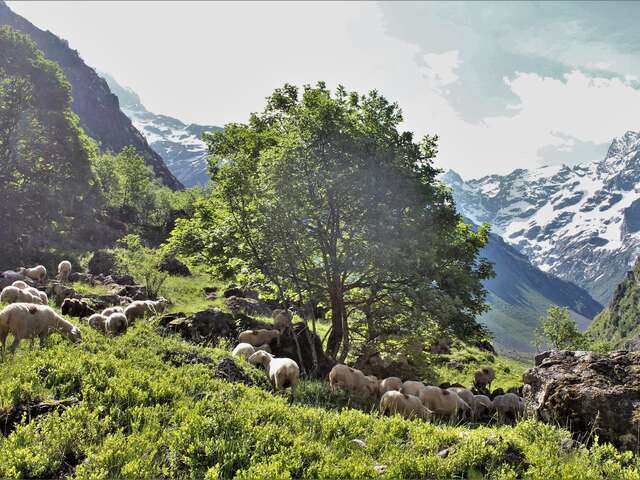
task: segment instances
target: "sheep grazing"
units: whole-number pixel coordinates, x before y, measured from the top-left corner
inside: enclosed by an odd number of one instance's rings
[[[280,336],[280,332],[277,330],[257,329],[259,330],[247,330],[240,333],[237,340],[241,343],[247,343],[255,347],[260,346],[265,344],[269,344]]]
[[[273,355],[263,351],[258,351],[249,357],[248,361],[255,365],[261,365],[265,367],[270,381],[275,391],[283,390],[289,387],[293,388],[299,383],[299,368],[296,362],[288,358],[275,358]]]
[[[275,309],[272,313],[274,328],[282,334],[286,331],[292,327],[292,322],[293,316],[291,312],[287,310],[283,309]]]
[[[46,293],[37,289],[33,287],[27,287],[27,288],[23,290],[26,291],[33,295],[38,297],[43,305],[49,304],[48,303],[48,297]]]
[[[9,332],[15,337],[10,349],[11,353],[15,352],[21,340],[39,338],[41,342],[53,332],[59,332],[77,344],[81,339],[81,333],[79,329],[56,313],[53,309],[47,306],[22,303],[14,303],[4,308],[0,313],[0,345],[4,354],[5,343]]]
[[[236,357],[241,357],[247,360],[256,352],[255,347],[248,343],[240,343],[232,350],[232,355]]]
[[[95,313],[88,318],[88,322],[89,326],[90,326],[96,330],[100,331],[102,333],[106,333],[106,326],[107,316],[103,315],[104,314]]]
[[[415,396],[420,398],[421,393],[425,386],[422,382],[416,381],[405,381],[402,385],[400,389],[401,392],[406,394]]]
[[[128,323],[127,319],[124,313],[119,312],[115,312],[106,318],[105,325],[105,333],[111,336],[115,336],[123,333],[127,330]]]
[[[386,392],[391,391],[400,391],[403,383],[399,377],[388,377],[380,381],[379,386],[379,393],[382,397]]]
[[[29,285],[25,282],[21,280],[16,280],[18,281],[13,282],[12,286],[22,290],[29,288]]]
[[[426,407],[435,414],[445,416],[449,416],[452,420],[459,414],[465,415],[471,413],[471,407],[454,392],[434,386],[425,386],[420,393],[419,398]]]
[[[0,293],[0,303],[12,304],[15,303],[28,303],[40,305],[44,303],[39,295],[35,295],[26,289],[22,289],[12,286],[6,286]]]
[[[67,260],[64,260],[59,263],[58,268],[58,276],[57,278],[60,283],[65,284],[67,283],[72,269],[71,263]]]
[[[493,368],[489,367],[485,367],[477,371],[474,375],[474,384],[477,389],[482,390],[487,390],[492,382],[495,378],[495,372]]]
[[[372,376],[366,377],[362,371],[342,364],[338,364],[333,367],[329,374],[329,381],[331,390],[335,392],[338,389],[344,389],[363,399],[373,398],[377,397],[379,385],[377,378]]]
[[[473,417],[477,419],[482,417],[491,413],[494,408],[492,400],[488,397],[484,395],[474,395],[473,410]]]
[[[73,317],[81,318],[88,317],[96,313],[86,302],[73,298],[65,298],[61,306],[61,311],[63,315],[67,315]]]
[[[163,312],[167,307],[169,303],[166,299],[161,299],[157,301],[146,300],[142,301],[134,301],[123,310],[129,324],[132,324],[136,319],[143,318],[147,315],[155,315]]]
[[[380,414],[384,416],[387,413],[398,414],[408,419],[415,418],[421,418],[428,421],[431,417],[431,413],[422,403],[419,398],[413,395],[408,395],[391,389],[382,395],[379,406]]]
[[[508,418],[513,419],[515,422],[524,412],[524,402],[522,398],[513,393],[507,393],[502,395],[499,395],[493,399],[493,405],[498,415],[498,421],[503,422]]]
[[[102,315],[106,317],[107,317],[114,313],[124,313],[124,308],[120,306],[114,306],[105,309],[102,311]]]
[[[46,281],[47,273],[46,268],[42,265],[37,265],[36,267],[28,268],[22,267],[18,269],[18,273],[22,275],[30,278],[38,283],[42,284]]]
[[[473,393],[471,390],[461,387],[451,387],[446,390],[455,393],[466,403],[470,406],[473,411],[475,399]]]

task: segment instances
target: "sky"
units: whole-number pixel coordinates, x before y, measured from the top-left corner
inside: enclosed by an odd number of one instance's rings
[[[65,38],[90,66],[107,73],[139,94],[147,110],[210,126],[245,121],[251,112],[262,110],[266,96],[286,82],[300,85],[322,81],[333,87],[339,84],[362,93],[374,89],[400,105],[404,114],[403,128],[417,135],[439,134],[438,167],[455,170],[466,179],[553,164],[573,164],[602,159],[612,139],[630,130],[640,130],[640,30],[635,19],[640,18],[640,3],[556,2],[441,2],[301,2],[263,3],[185,2],[8,2],[9,6],[37,26]]]

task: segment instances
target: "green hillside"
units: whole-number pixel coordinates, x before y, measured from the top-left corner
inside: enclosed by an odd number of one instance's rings
[[[613,347],[628,348],[638,348],[638,342],[640,338],[640,282],[640,258],[632,270],[628,272],[624,280],[618,286],[608,306],[597,316],[587,331],[596,338],[610,343]]]

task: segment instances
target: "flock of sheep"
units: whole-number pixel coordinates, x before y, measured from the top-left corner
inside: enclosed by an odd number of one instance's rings
[[[512,392],[496,396],[492,401],[487,395],[475,394],[469,389],[462,387],[443,388],[424,384],[418,381],[403,381],[398,377],[389,377],[381,380],[374,376],[367,376],[360,370],[341,364],[336,364],[329,373],[329,382],[332,392],[342,388],[362,401],[379,401],[380,414],[398,414],[406,418],[419,418],[429,421],[435,416],[478,419],[496,412],[499,420],[503,421],[508,417],[517,418],[524,413],[524,400]],[[0,292],[0,302],[10,304],[0,312],[0,344],[4,355],[5,343],[9,333],[15,337],[9,351],[14,352],[22,339],[30,339],[32,344],[36,337],[42,341],[51,333],[58,332],[76,343],[81,339],[80,330],[49,307],[46,293],[30,286],[22,280],[17,280]],[[232,355],[243,358],[252,364],[264,366],[274,391],[278,391],[294,387],[299,383],[300,371],[296,361],[288,358],[276,358],[268,345],[292,327],[292,314],[289,310],[277,309],[273,313],[274,329],[247,330],[240,333],[238,339],[240,343],[234,348]],[[133,301],[129,305],[109,307],[98,314],[76,299],[65,299],[62,305],[62,311],[81,317],[89,313],[88,323],[92,328],[111,336],[122,334],[136,319],[163,312],[169,304],[166,300],[150,301]],[[46,279],[46,268],[40,265],[32,268],[21,268],[14,273],[42,284]],[[474,383],[477,388],[486,390],[495,378],[495,371],[490,368],[484,368],[475,373]],[[58,265],[58,282],[67,283],[71,269],[71,263],[65,260]]]
[[[58,332],[75,342],[81,341],[80,330],[55,312],[48,304],[48,298],[45,292],[30,286],[23,280],[16,280],[0,292],[0,303],[10,304],[0,312],[0,345],[3,357],[7,335],[12,334],[14,339],[9,352],[14,353],[22,339],[30,339],[32,344],[37,337],[42,342],[50,334]],[[63,314],[80,317],[89,316],[88,324],[96,330],[112,336],[124,333],[128,327],[137,319],[164,311],[169,304],[165,299],[155,300],[132,301],[128,306],[117,306],[106,308],[100,313],[96,313],[83,302],[76,299],[68,298],[63,301],[61,308]],[[5,277],[28,278],[39,284],[44,284],[47,276],[46,268],[41,265],[31,268],[21,268],[13,272],[5,272]],[[65,260],[59,263],[57,280],[62,284],[67,283],[73,266],[69,261]]]

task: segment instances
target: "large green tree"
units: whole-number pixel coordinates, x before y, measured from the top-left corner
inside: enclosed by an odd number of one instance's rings
[[[226,124],[224,131],[208,135],[214,191],[210,200],[201,204],[194,220],[181,222],[172,240],[185,253],[196,253],[223,272],[236,271],[273,285],[278,297],[313,306],[320,301],[330,309],[331,327],[326,353],[341,360],[350,352],[354,332],[365,342],[401,330],[410,334],[433,322],[464,336],[481,330],[473,318],[485,310],[483,280],[492,274],[491,265],[477,256],[487,239],[487,226],[472,230],[456,211],[450,192],[435,177],[440,172],[431,165],[436,152],[436,138],[427,136],[418,144],[411,133],[397,130],[402,120],[401,110],[375,91],[363,96],[340,87],[333,93],[321,82],[315,87],[306,86],[301,90],[288,84],[269,96],[264,112],[251,115],[248,124]]]
[[[78,120],[71,110],[70,87],[60,69],[56,64],[45,59],[28,37],[7,27],[1,27],[0,32],[0,226],[0,260],[3,265],[11,265],[32,259],[47,249],[70,239],[66,236],[81,234],[82,230],[93,223],[94,207],[100,200],[96,193],[91,165],[93,150],[92,141],[78,128]]]

